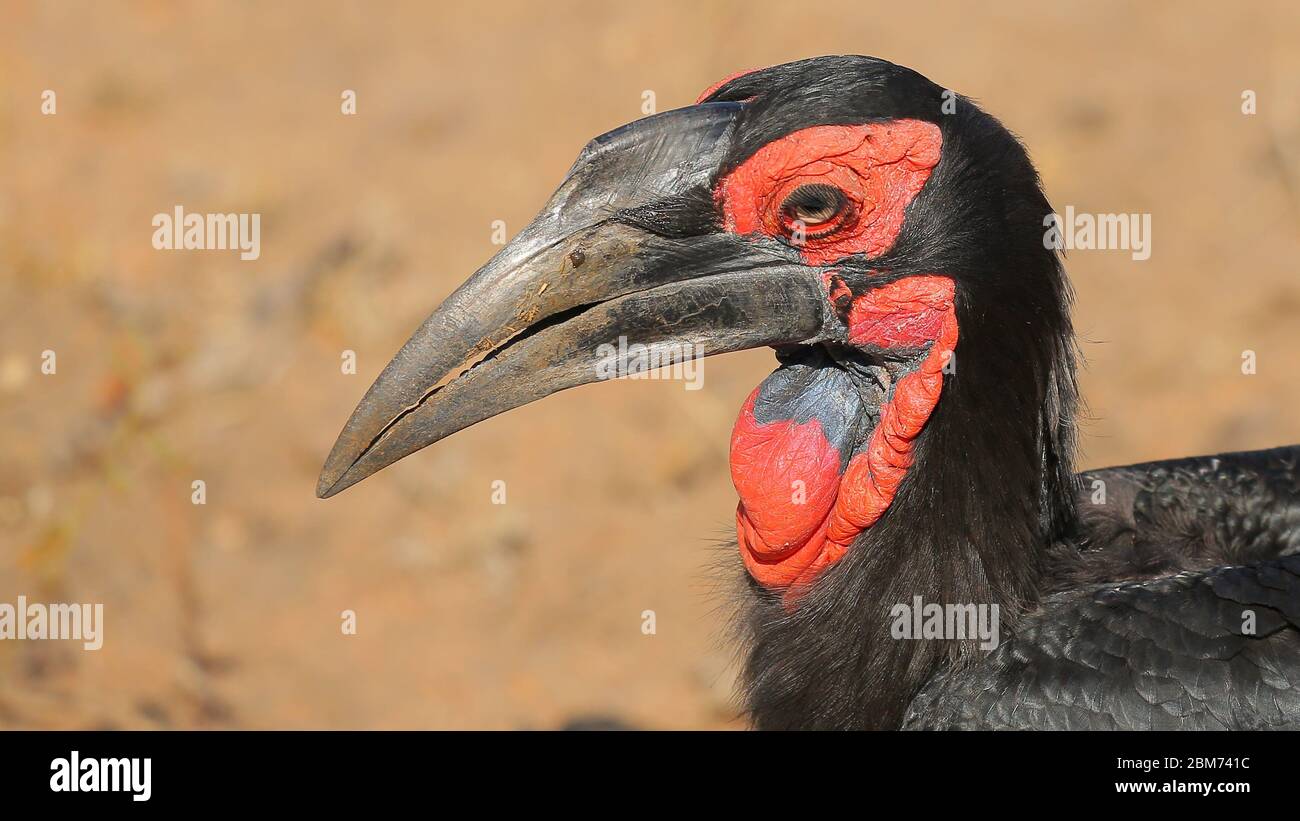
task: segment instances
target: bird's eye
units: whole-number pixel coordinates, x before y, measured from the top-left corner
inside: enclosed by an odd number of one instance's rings
[[[838,187],[826,184],[807,184],[799,187],[789,194],[781,205],[781,221],[788,234],[797,238],[813,239],[831,234],[847,221],[851,211],[851,202]]]

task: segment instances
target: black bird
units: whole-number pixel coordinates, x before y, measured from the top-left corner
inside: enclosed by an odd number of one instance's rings
[[[610,359],[621,338],[664,361],[770,345],[781,365],[745,401],[731,441],[739,549],[745,569],[740,622],[748,650],[743,679],[746,711],[757,728],[1253,728],[1300,726],[1300,446],[1075,473],[1076,356],[1067,279],[1045,229],[1052,211],[1024,148],[997,120],[913,71],[878,59],[844,55],[807,60],[738,75],[709,90],[696,105],[640,120],[591,141],[539,216],[428,318],[381,374],[350,418],[323,467],[317,495],[329,497],[412,452],[513,407],[646,364]]]

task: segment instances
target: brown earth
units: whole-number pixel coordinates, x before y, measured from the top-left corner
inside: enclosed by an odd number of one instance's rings
[[[1057,208],[1153,215],[1152,258],[1138,263],[1121,251],[1071,254],[1091,413],[1082,431],[1086,466],[1300,441],[1300,303],[1300,14],[1294,4],[1026,3],[1003,4],[678,2],[674,3],[4,3],[0,21],[0,597],[105,603],[105,647],[92,653],[71,642],[0,642],[0,727],[553,727],[579,714],[607,714],[647,727],[734,727],[733,672],[713,582],[735,501],[726,466],[728,431],[743,398],[774,364],[763,350],[708,361],[704,391],[661,380],[584,387],[473,428],[327,503],[313,498],[317,471],[342,422],[377,372],[424,315],[492,253],[491,222],[522,227],[590,137],[638,116],[646,89],[663,109],[688,104],[709,83],[736,70],[826,53],[869,53],[902,63],[978,100],[1027,141]],[[232,252],[155,252],[150,218],[180,202],[193,211],[262,213],[262,257],[241,263]],[[357,90],[358,115],[340,115],[342,90]],[[341,635],[342,610],[356,610],[359,635]],[[40,114],[44,89],[57,92],[57,115]],[[491,504],[491,483],[506,480],[508,504]],[[340,373],[343,350],[357,351],[358,373]],[[656,611],[657,634],[642,635],[641,611]],[[190,504],[193,480],[206,482],[207,504]],[[1258,115],[1241,113],[1245,89],[1257,92]],[[1242,375],[1242,351],[1256,352],[1258,373]],[[40,373],[44,350],[57,353],[57,374]]]

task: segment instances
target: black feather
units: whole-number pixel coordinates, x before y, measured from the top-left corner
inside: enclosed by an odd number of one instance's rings
[[[791,612],[773,594],[746,578],[738,621],[748,654],[743,671],[746,711],[759,728],[1034,727],[1264,727],[1300,725],[1300,558],[1300,513],[1295,448],[1075,474],[1076,350],[1070,318],[1071,290],[1057,254],[1042,242],[1049,205],[1025,149],[997,120],[908,69],[870,58],[835,56],[750,73],[722,86],[710,100],[747,101],[730,169],[772,140],[808,126],[912,118],[935,122],[942,132],[942,159],[909,209],[896,244],[880,258],[844,260],[836,272],[847,280],[940,273],[955,280],[959,331],[955,370],[915,447],[915,459],[885,516],[860,535],[844,558],[823,573]],[[1005,642],[992,653],[973,640],[894,640],[889,634],[891,608],[916,596],[938,603],[998,605]],[[1242,609],[1257,611],[1257,635],[1242,634]],[[1108,504],[1092,504],[1094,480],[1108,484]]]

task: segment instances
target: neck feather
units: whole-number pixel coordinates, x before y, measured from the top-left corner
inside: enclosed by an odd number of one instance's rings
[[[757,728],[891,728],[899,726],[910,701],[925,682],[941,668],[966,663],[984,652],[976,639],[899,639],[891,637],[891,609],[920,597],[926,604],[997,605],[1002,636],[1038,600],[1042,550],[1073,516],[1072,477],[1074,389],[1074,351],[1067,319],[1051,328],[1025,328],[1026,347],[985,333],[978,314],[963,323],[956,370],[946,381],[939,403],[916,443],[916,457],[886,514],[858,537],[845,557],[813,583],[792,611],[778,597],[747,578],[738,622],[749,651],[743,677],[748,713]],[[983,321],[1005,329],[1005,318],[988,316]],[[980,349],[980,339],[998,339],[1001,344]]]

